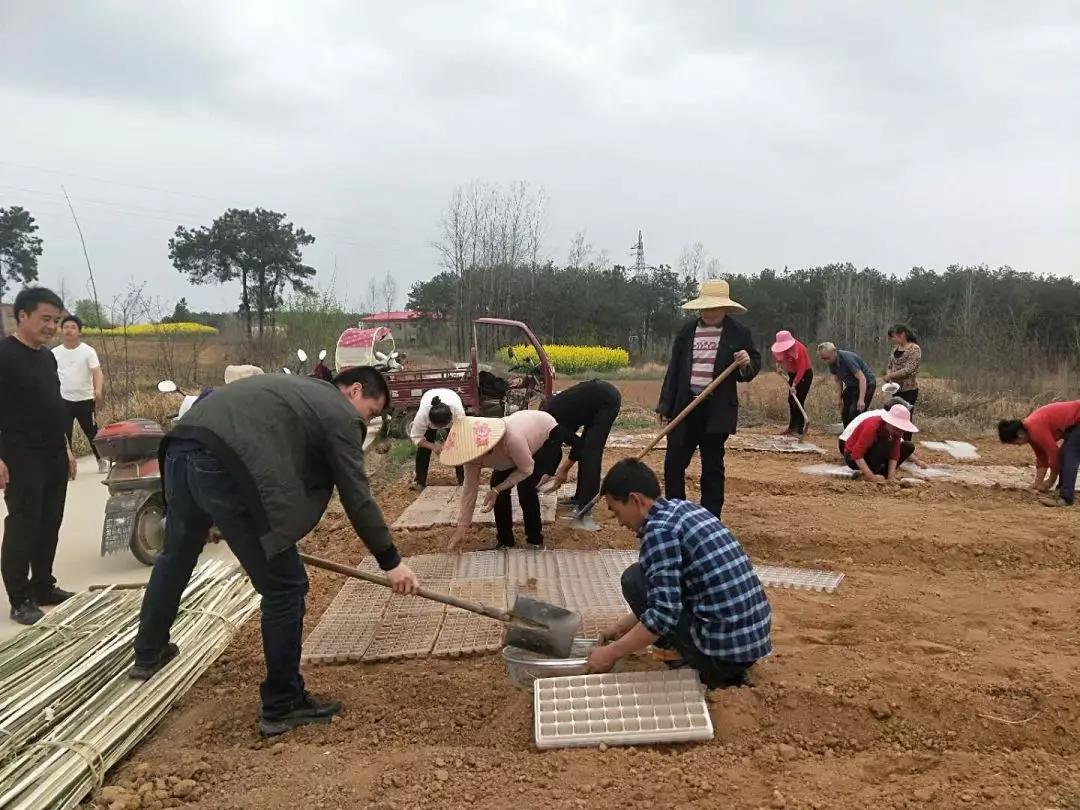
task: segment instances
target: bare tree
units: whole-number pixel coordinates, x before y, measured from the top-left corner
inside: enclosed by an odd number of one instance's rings
[[[380,305],[381,294],[378,283],[375,278],[370,278],[368,283],[363,301],[364,314],[373,315],[377,313]]]
[[[678,263],[679,271],[684,278],[695,281],[700,281],[704,274],[708,261],[708,254],[702,242],[698,241],[691,245],[685,245]]]
[[[391,273],[388,270],[379,288],[380,298],[380,302],[383,307],[383,311],[387,313],[393,311],[397,298],[397,294],[398,290],[396,281]]]
[[[534,190],[525,182],[516,183],[506,188],[475,181],[468,186],[455,188],[442,218],[442,233],[434,246],[441,256],[444,267],[458,278],[455,314],[457,348],[468,345],[471,333],[470,324],[476,316],[509,310],[512,303],[511,275],[504,270],[536,266],[543,236],[546,200],[543,190]]]

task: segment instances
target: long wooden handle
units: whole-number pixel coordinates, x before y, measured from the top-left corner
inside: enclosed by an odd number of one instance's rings
[[[650,452],[669,434],[680,424],[739,367],[737,362],[732,362],[722,373],[712,380],[700,394],[691,400],[688,404],[675,418],[668,422],[655,438],[641,451],[636,455],[635,460],[639,461]],[[600,497],[598,493],[576,513],[582,515],[588,513],[595,505]]]
[[[803,405],[799,400],[796,394],[791,389],[790,382],[788,388],[788,392],[801,414],[804,420],[804,427],[809,426],[810,421],[807,413]],[[786,375],[778,370],[777,373],[786,379]]]
[[[478,603],[460,599],[450,595],[421,588],[415,593],[420,597],[456,607],[494,619],[501,622],[509,622],[513,619],[507,612]],[[307,564],[319,568],[386,587],[392,587],[389,581],[386,577],[302,552],[299,557]]]

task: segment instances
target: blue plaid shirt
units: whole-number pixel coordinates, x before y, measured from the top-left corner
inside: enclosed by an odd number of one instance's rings
[[[640,562],[647,582],[647,608],[638,619],[648,630],[661,637],[669,636],[675,630],[684,610],[689,611],[691,635],[698,648],[708,656],[733,663],[749,664],[771,653],[771,608],[760,582],[740,544],[724,524],[709,511],[693,503],[677,500],[657,500],[639,534],[641,541]]]

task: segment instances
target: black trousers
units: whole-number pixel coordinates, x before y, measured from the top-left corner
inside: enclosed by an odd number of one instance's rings
[[[729,662],[710,657],[698,649],[692,638],[690,623],[690,609],[684,605],[680,619],[671,635],[659,640],[661,646],[675,650],[686,664],[698,672],[703,683],[711,689],[744,684],[746,680],[746,671],[754,662],[744,664]],[[625,570],[621,578],[621,585],[624,598],[636,617],[640,617],[647,608],[647,584],[645,574],[639,563],[634,563]]]
[[[706,432],[708,403],[704,403],[695,409],[679,428],[669,437],[664,463],[665,498],[686,500],[685,473],[696,451],[700,449],[701,465],[701,505],[720,519],[725,497],[725,446],[728,434]]]
[[[415,459],[415,480],[422,487],[426,486],[432,451],[425,447],[417,447]],[[424,435],[425,442],[435,443],[440,431],[430,428]],[[456,466],[455,471],[458,486],[462,485],[464,480],[464,466]]]
[[[600,491],[603,454],[608,437],[621,409],[621,396],[603,407],[595,413],[590,424],[586,425],[582,435],[581,453],[578,462],[578,475],[574,501],[579,505],[584,505],[594,498]]]
[[[865,455],[863,459],[873,474],[886,476],[891,448],[891,440],[879,438]],[[906,440],[901,442],[900,458],[897,464],[898,467],[906,461],[915,451],[914,443]],[[847,465],[852,469],[858,469],[857,463],[845,452],[845,448],[841,447]]]
[[[802,435],[805,431],[805,421],[803,416],[789,392],[788,398],[789,412],[789,423],[788,430]],[[796,388],[796,395],[800,404],[805,405],[813,380],[813,370],[808,370]],[[794,383],[795,373],[788,373],[789,387]]]
[[[88,440],[95,458],[101,459],[93,441],[98,431],[95,414],[95,401],[91,399],[77,402],[65,401],[65,405],[67,413],[66,424],[66,433],[69,444],[72,439],[75,421],[77,422]]]
[[[214,456],[202,449],[170,449],[165,461],[164,484],[168,508],[164,551],[155,563],[141,608],[139,629],[134,644],[136,663],[154,665],[169,641],[171,627],[177,615],[182,595],[204,546],[211,524],[216,525],[260,596],[263,649],[267,675],[261,686],[262,715],[271,720],[289,712],[304,696],[304,682],[300,672],[302,632],[308,581],[306,571],[295,545],[269,558],[260,544],[258,532],[235,481]]]
[[[845,427],[858,416],[860,412],[857,407],[858,401],[858,384],[846,386],[843,390],[842,397],[842,422]],[[868,409],[873,398],[876,384],[876,380],[868,380],[864,403],[864,409]]]
[[[526,541],[530,545],[539,546],[543,544],[543,528],[538,485],[542,477],[554,473],[561,460],[561,444],[556,427],[547,441],[533,456],[534,468],[532,474],[518,483],[516,488],[522,512]],[[511,494],[508,489],[499,493],[493,510],[496,524],[497,546],[502,547],[515,546]],[[491,488],[499,487],[515,470],[493,470],[491,478]]]
[[[10,480],[4,493],[7,511],[0,557],[0,570],[12,607],[49,591],[57,584],[53,574],[53,566],[64,509],[68,484],[68,466],[66,450],[23,449],[8,446],[3,459],[9,468]]]

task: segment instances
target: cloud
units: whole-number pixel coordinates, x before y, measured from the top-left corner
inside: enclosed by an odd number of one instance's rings
[[[61,179],[80,197],[110,201],[112,206],[81,203],[106,277],[116,283],[147,272],[177,298],[185,288],[164,254],[173,212],[207,222],[228,205],[263,205],[286,211],[319,239],[308,258],[325,270],[337,259],[339,283],[362,289],[368,274],[398,273],[401,288],[437,269],[431,247],[441,208],[455,183],[525,179],[550,192],[547,253],[562,258],[572,234],[583,227],[618,260],[641,227],[651,261],[675,261],[685,243],[701,240],[730,268],[810,264],[847,259],[893,271],[960,261],[1000,262],[1038,271],[1071,272],[1080,256],[1075,224],[1080,214],[1080,158],[1074,146],[1080,126],[1080,9],[1068,2],[849,3],[565,2],[354,3],[346,0],[73,4],[16,0],[0,9],[0,101],[7,111],[3,160],[80,175],[56,175],[0,164],[0,204],[38,204],[47,241],[42,273],[76,273],[80,262],[55,196]]]

